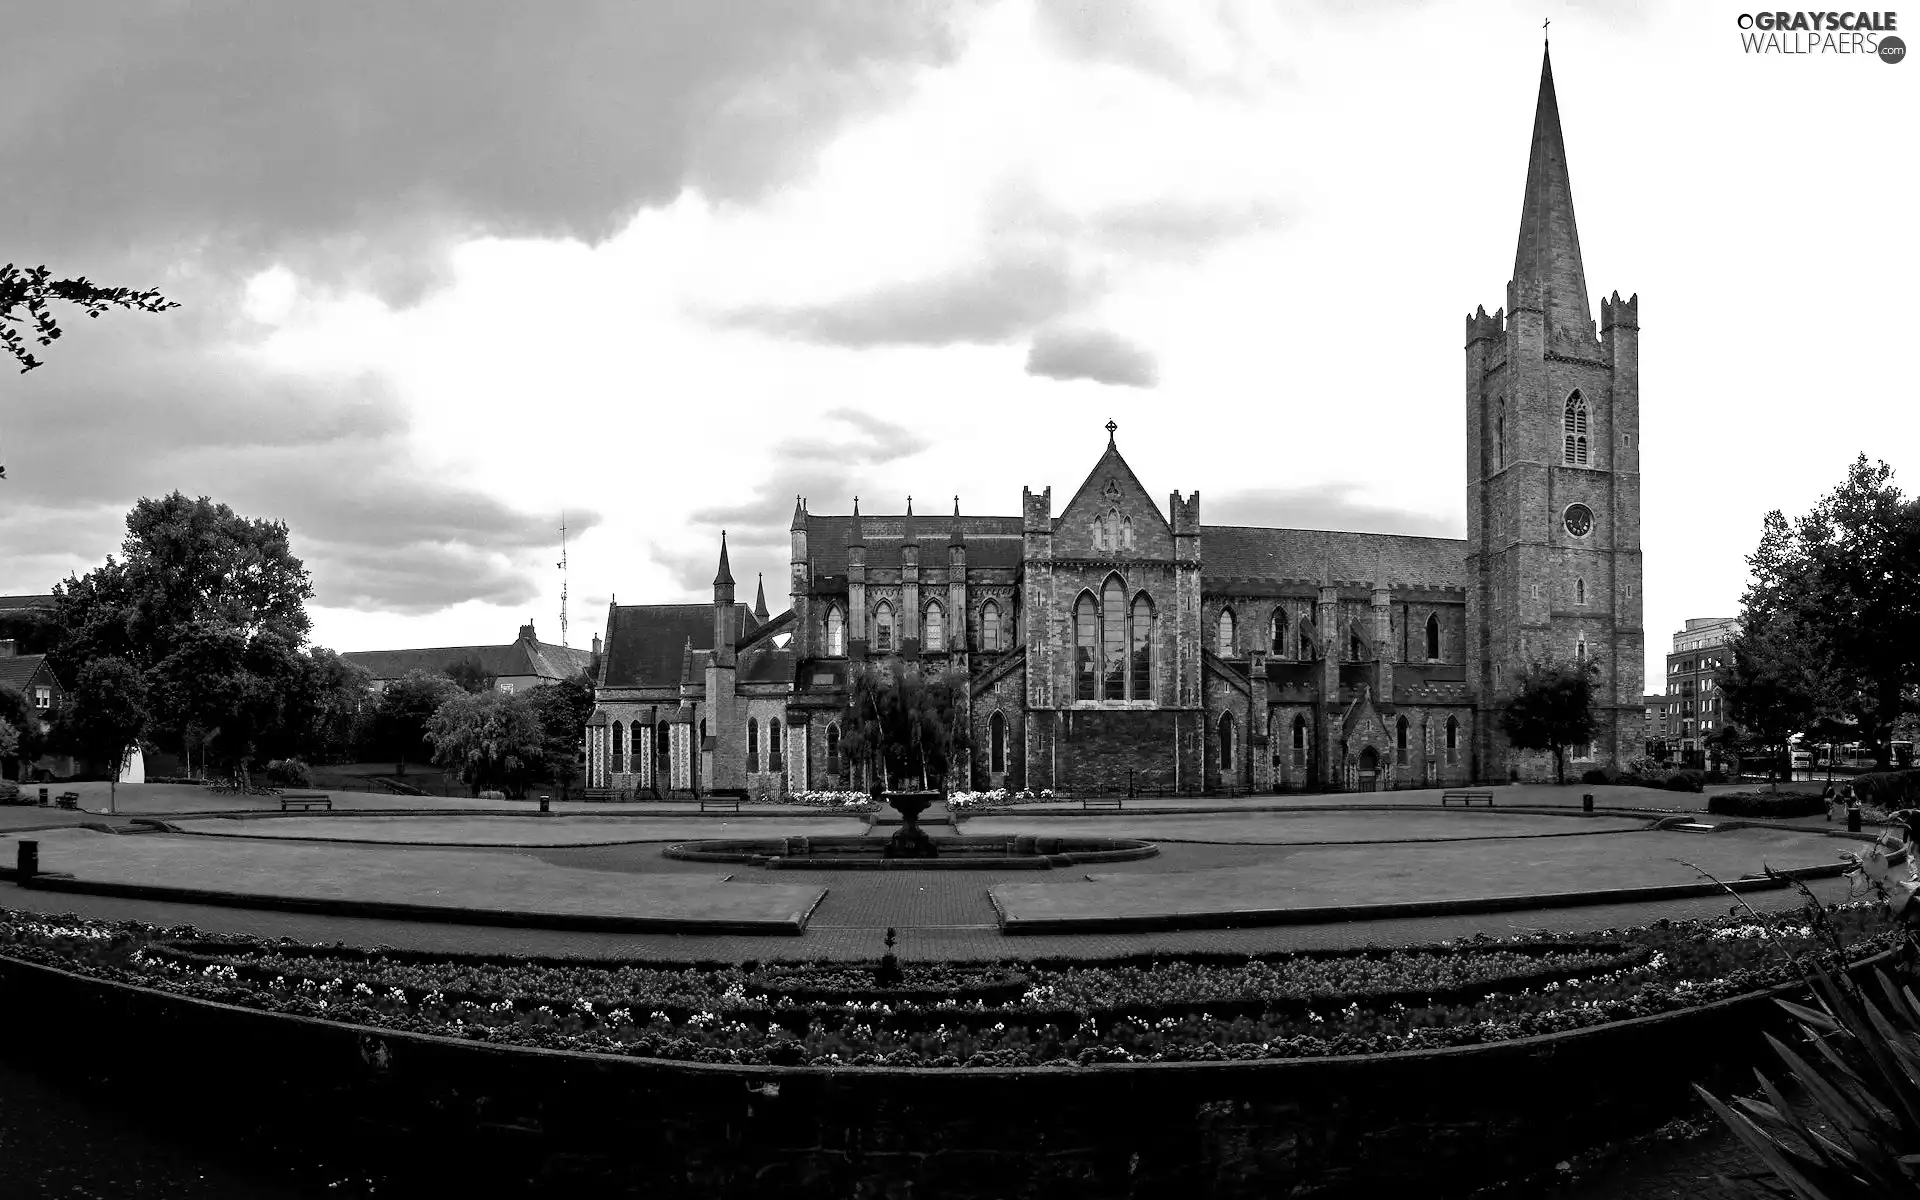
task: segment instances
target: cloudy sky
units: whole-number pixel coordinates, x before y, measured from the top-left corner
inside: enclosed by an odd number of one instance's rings
[[[0,258],[167,292],[182,308],[75,324],[31,375],[0,375],[0,592],[38,592],[114,551],[133,501],[176,488],[287,521],[316,582],[315,639],[342,650],[507,641],[525,619],[558,640],[560,515],[570,527],[572,644],[601,628],[607,603],[704,598],[723,526],[744,592],[765,571],[780,610],[794,494],[817,510],[929,508],[1013,513],[1023,484],[1070,496],[1104,445],[1106,420],[1150,491],[1199,490],[1207,522],[1464,534],[1463,315],[1501,304],[1512,263],[1546,15],[1590,287],[1641,296],[1648,675],[1684,617],[1734,613],[1766,509],[1805,510],[1864,449],[1920,489],[1911,359],[1920,67],[1859,57],[1743,55],[1731,3],[1282,3],[1278,0],[841,0],[227,2],[9,6],[0,99]]]

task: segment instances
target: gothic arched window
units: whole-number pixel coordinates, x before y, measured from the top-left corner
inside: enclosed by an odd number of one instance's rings
[[[1396,736],[1396,760],[1399,765],[1406,765],[1408,759],[1409,737],[1409,722],[1402,716],[1397,719]]]
[[[1218,625],[1218,643],[1217,652],[1222,659],[1232,657],[1234,652],[1234,614],[1230,607],[1222,610]]]
[[[842,773],[842,767],[840,753],[840,732],[836,722],[828,726],[826,736],[826,769],[829,774],[838,775]]]
[[[1311,621],[1301,620],[1298,629],[1298,641],[1299,649],[1298,658],[1302,661],[1312,661],[1316,656],[1316,637]]]
[[[758,725],[755,719],[750,718],[747,723],[747,758],[746,769],[751,773],[759,770]]]
[[[623,726],[621,722],[616,721],[611,724],[611,736],[612,770],[616,773],[626,772],[626,752],[623,740]]]
[[[1107,527],[1107,520],[1104,515],[1095,519],[1092,526],[1092,545],[1095,550],[1108,550]]]
[[[1108,700],[1124,700],[1126,696],[1126,669],[1129,657],[1129,649],[1126,632],[1127,603],[1120,578],[1116,575],[1108,578],[1102,589],[1101,606],[1101,669],[1102,679],[1101,698]]]
[[[1129,516],[1121,515],[1119,519],[1119,540],[1120,548],[1132,550],[1134,546],[1133,530]]]
[[[1152,652],[1154,608],[1148,596],[1143,591],[1133,600],[1131,622],[1131,640],[1132,674],[1130,696],[1136,700],[1149,700],[1153,699]]]
[[[1426,638],[1426,657],[1430,660],[1437,660],[1441,657],[1440,648],[1440,627],[1436,614],[1430,614],[1426,624],[1425,634]]]
[[[1505,423],[1504,412],[1497,418],[1496,431],[1495,460],[1496,470],[1505,468]]]
[[[1097,607],[1091,595],[1083,592],[1074,609],[1075,649],[1074,669],[1075,673],[1075,697],[1080,700],[1095,700],[1098,695],[1097,685],[1099,626]]]
[[[1287,654],[1288,615],[1283,608],[1276,608],[1272,616],[1270,641],[1272,656],[1284,658]]]
[[[989,598],[981,609],[982,649],[987,652],[998,652],[1002,647],[1001,612],[997,602]]]
[[[767,728],[768,754],[768,770],[777,772],[783,770],[782,737],[780,723],[777,719],[769,721]]]
[[[1003,773],[1005,768],[1006,722],[1001,712],[996,711],[990,716],[990,771],[994,773]]]
[[[1578,606],[1586,604],[1586,591],[1583,579],[1576,579],[1575,602]]]
[[[1447,760],[1448,764],[1454,764],[1456,760],[1458,743],[1458,723],[1456,718],[1450,716],[1447,721],[1445,743]]]
[[[825,619],[826,654],[830,656],[841,656],[846,654],[845,637],[845,616],[837,605],[829,605]]]
[[[669,756],[671,751],[670,726],[668,722],[662,721],[655,726],[655,752],[657,756],[664,759]]]
[[[890,653],[894,648],[894,616],[892,606],[883,600],[876,608],[874,621],[875,649],[881,653]]]
[[[1357,630],[1350,630],[1348,646],[1348,660],[1355,662],[1363,661],[1365,656],[1365,646],[1363,640]]]
[[[1577,388],[1569,396],[1565,405],[1563,419],[1564,460],[1567,465],[1588,466],[1588,436],[1589,412],[1587,403]]]
[[[938,652],[944,650],[944,614],[941,606],[936,600],[927,606],[923,624],[923,648],[930,652]]]
[[[1220,770],[1225,771],[1234,770],[1234,722],[1232,713],[1222,714],[1219,731]]]
[[[1293,722],[1292,733],[1292,743],[1293,763],[1295,767],[1305,767],[1307,758],[1308,740],[1308,731],[1307,722],[1304,716],[1298,714]]]

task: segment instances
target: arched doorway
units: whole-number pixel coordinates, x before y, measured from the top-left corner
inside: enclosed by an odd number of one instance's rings
[[[1358,784],[1361,791],[1376,791],[1379,766],[1379,756],[1375,748],[1369,745],[1362,749],[1358,758]]]

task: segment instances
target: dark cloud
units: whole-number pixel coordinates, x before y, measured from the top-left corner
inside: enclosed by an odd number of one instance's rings
[[[703,0],[693,3],[575,0],[554,6],[509,0],[337,0],[323,5],[206,0],[202,2],[11,6],[5,21],[7,68],[0,76],[0,157],[9,165],[0,213],[13,253],[50,261],[84,260],[95,271],[146,245],[249,263],[271,254],[349,263],[403,294],[431,280],[422,258],[452,237],[482,233],[602,238],[636,211],[695,185],[718,197],[747,198],[805,168],[814,150],[851,115],[887,103],[921,66],[953,54],[955,8],[928,0],[850,0],[826,5],[770,0]]]
[[[1025,368],[1028,374],[1062,380],[1085,379],[1112,385],[1148,388],[1157,383],[1157,365],[1151,352],[1103,329],[1062,329],[1044,330],[1036,336],[1029,350]]]
[[[1039,324],[1092,298],[1099,286],[1093,275],[1076,269],[1064,249],[1051,247],[1036,251],[1004,246],[983,260],[953,273],[878,288],[852,297],[809,305],[742,308],[724,316],[726,323],[809,340],[847,346],[989,344],[1013,340]]]
[[[374,380],[285,379],[236,354],[213,349],[204,329],[168,316],[103,318],[58,343],[46,367],[11,382],[0,437],[9,470],[8,505],[0,515],[0,591],[44,591],[73,568],[84,571],[119,549],[126,513],[139,498],[173,491],[212,496],[248,516],[285,520],[314,580],[317,604],[418,614],[469,601],[516,603],[540,595],[559,515],[525,515],[480,490],[437,478],[411,459],[399,402]],[[583,531],[599,522],[598,514],[568,511],[569,529]]]
[[[687,552],[654,544],[648,552],[685,590],[698,593],[710,588],[717,565],[719,531],[725,528],[739,598],[751,604],[755,573],[766,574],[771,611],[784,610],[790,554],[790,530],[796,497],[806,497],[812,510],[845,512],[850,508],[856,472],[912,457],[930,446],[926,438],[905,427],[852,408],[826,411],[817,425],[830,435],[784,442],[777,447],[778,460],[745,501],[733,505],[709,506],[690,513],[689,522],[696,530],[711,531],[711,546]],[[889,512],[904,508],[905,497],[884,506]],[[847,430],[844,437],[830,437],[836,423]],[[878,507],[869,499],[868,511]]]
[[[1301,487],[1241,489],[1204,496],[1203,520],[1210,524],[1310,529],[1455,538],[1465,537],[1463,523],[1457,518],[1437,515],[1431,511],[1412,511],[1370,504],[1353,499],[1360,489],[1352,483],[1333,483]]]

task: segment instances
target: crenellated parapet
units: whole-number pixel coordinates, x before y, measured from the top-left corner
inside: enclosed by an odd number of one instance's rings
[[[1499,342],[1505,335],[1505,309],[1499,309],[1494,314],[1488,315],[1483,306],[1479,306],[1474,313],[1468,314],[1466,321],[1465,345],[1470,346],[1482,341]]]
[[[1608,331],[1616,327],[1634,330],[1639,329],[1638,310],[1638,293],[1623,301],[1616,289],[1610,297],[1603,297],[1601,304],[1601,328]]]

